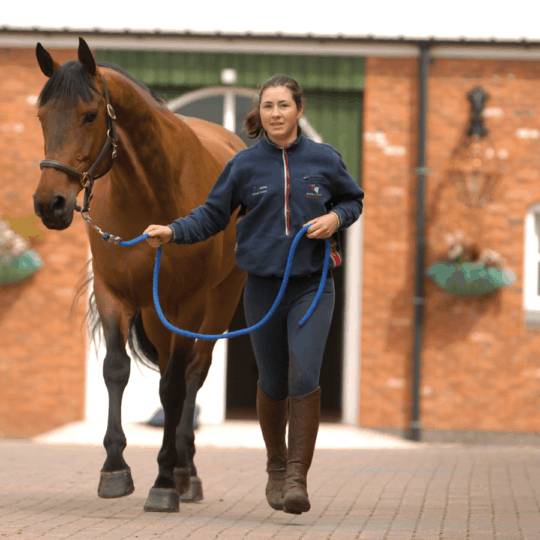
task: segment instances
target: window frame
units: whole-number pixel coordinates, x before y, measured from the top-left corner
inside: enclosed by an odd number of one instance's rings
[[[225,96],[229,94],[236,96],[248,97],[256,102],[258,98],[258,94],[257,90],[242,87],[228,86],[219,86],[217,87],[209,87],[189,92],[172,100],[167,103],[167,108],[173,112],[184,106],[208,97],[222,96],[224,100],[224,108],[225,106]],[[322,136],[318,133],[304,115],[299,119],[299,124],[306,136],[316,142],[323,142]]]
[[[524,268],[523,291],[523,306],[525,314],[525,322],[527,327],[540,329],[540,237],[540,202],[528,208],[525,220],[524,233]]]

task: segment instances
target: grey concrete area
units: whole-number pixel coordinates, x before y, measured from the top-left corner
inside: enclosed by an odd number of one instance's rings
[[[318,449],[308,478],[312,510],[297,517],[272,510],[264,498],[264,450],[260,448],[222,448],[208,445],[199,449],[196,459],[206,498],[200,503],[182,504],[178,514],[144,513],[143,505],[157,473],[156,448],[127,446],[125,456],[132,469],[136,491],[123,499],[104,500],[97,497],[97,481],[105,454],[103,449],[94,445],[58,444],[2,440],[0,444],[0,539],[94,540],[153,539],[340,540],[366,539],[407,540],[411,539],[448,540],[525,540],[540,539],[540,449],[531,447],[418,444],[402,447],[330,449]]]

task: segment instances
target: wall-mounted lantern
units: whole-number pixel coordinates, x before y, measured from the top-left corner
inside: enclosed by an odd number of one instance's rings
[[[447,172],[449,181],[455,186],[458,191],[459,198],[468,208],[481,208],[491,201],[494,189],[502,177],[502,169],[498,160],[497,151],[491,139],[483,117],[484,104],[490,96],[480,87],[476,87],[469,93],[467,97],[471,104],[470,123],[458,145],[452,153],[450,165]]]

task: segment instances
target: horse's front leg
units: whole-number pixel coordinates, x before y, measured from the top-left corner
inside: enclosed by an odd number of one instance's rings
[[[103,309],[105,301],[98,296],[96,282],[95,284],[96,298],[105,337],[107,351],[103,366],[103,374],[109,397],[108,422],[104,441],[107,457],[101,471],[98,489],[98,496],[104,498],[114,498],[129,495],[134,491],[134,486],[131,471],[123,456],[123,452],[126,446],[126,438],[121,425],[121,408],[123,393],[128,382],[130,374],[130,358],[127,353],[125,346],[127,327],[121,328],[121,322],[122,318],[118,310]],[[109,302],[109,306],[114,302]]]
[[[144,507],[144,511],[163,512],[179,512],[179,493],[177,489],[174,472],[177,461],[177,452],[175,442],[176,429],[180,418],[186,394],[185,375],[186,358],[193,340],[184,340],[184,346],[180,348],[175,347],[160,380],[160,398],[164,412],[164,424],[163,443],[158,455],[158,462],[159,472],[154,485],[151,489]]]
[[[100,474],[100,480],[98,490],[98,496],[104,498],[111,498],[120,497],[131,494],[134,490],[134,486],[130,469],[122,456],[126,445],[126,438],[121,425],[121,404],[124,390],[128,382],[130,373],[130,359],[126,352],[120,332],[116,332],[114,336],[107,341],[107,352],[103,367],[103,373],[109,396],[109,407],[107,429],[104,439],[104,446],[108,454]]]

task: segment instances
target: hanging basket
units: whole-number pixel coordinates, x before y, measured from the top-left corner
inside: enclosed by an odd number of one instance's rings
[[[0,262],[0,285],[4,285],[20,281],[30,276],[38,269],[42,266],[42,260],[36,252],[30,250],[9,262]]]
[[[471,297],[476,297],[491,293],[503,286],[512,285],[516,279],[516,275],[509,269],[500,270],[496,268],[492,268],[480,263],[456,263],[438,262],[427,269],[425,274],[429,277],[446,292],[453,294]]]

